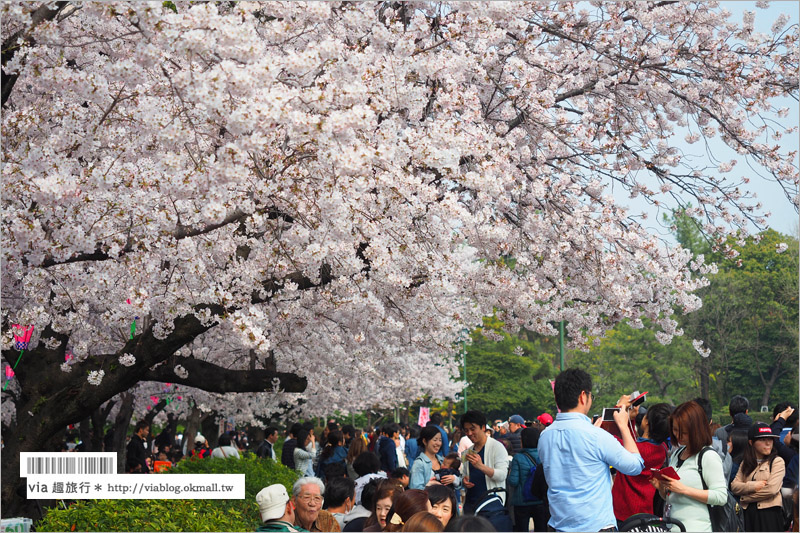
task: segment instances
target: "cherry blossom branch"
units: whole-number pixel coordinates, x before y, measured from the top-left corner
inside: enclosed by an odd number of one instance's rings
[[[5,67],[8,62],[14,57],[16,53],[22,46],[17,43],[21,38],[27,46],[32,46],[36,44],[35,40],[32,36],[33,31],[44,22],[53,20],[69,3],[65,1],[57,1],[54,8],[50,8],[47,3],[44,3],[33,12],[31,16],[31,23],[29,27],[15,33],[3,41],[2,46],[2,66]],[[4,67],[0,75],[2,78],[2,107],[5,107],[7,101],[10,96],[18,78],[19,74],[7,74]]]
[[[240,370],[223,368],[219,366],[199,359],[189,358],[176,358],[175,362],[188,372],[188,377],[183,377],[176,374],[172,366],[164,364],[148,371],[142,377],[142,381],[152,381],[168,383],[178,383],[211,392],[223,393],[234,392],[271,392],[273,388],[273,380],[278,379],[280,383],[280,388],[285,392],[303,392],[307,385],[307,379],[292,373],[277,372],[272,370],[260,369],[253,370],[247,369]]]

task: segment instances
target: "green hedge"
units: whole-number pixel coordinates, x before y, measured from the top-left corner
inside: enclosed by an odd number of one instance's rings
[[[245,500],[135,500],[79,500],[66,509],[50,509],[35,527],[39,531],[254,531],[261,523],[254,497],[263,487],[277,483],[283,484],[291,493],[291,486],[298,477],[298,473],[276,462],[256,458],[253,454],[247,452],[241,460],[213,458],[198,460],[184,460],[168,472],[154,475],[185,474],[201,474],[245,473]]]

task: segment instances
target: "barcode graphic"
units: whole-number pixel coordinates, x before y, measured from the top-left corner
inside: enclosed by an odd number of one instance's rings
[[[116,474],[116,453],[22,453],[20,463],[21,477],[37,475],[89,475]]]

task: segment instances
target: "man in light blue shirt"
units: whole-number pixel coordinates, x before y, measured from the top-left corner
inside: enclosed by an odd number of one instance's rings
[[[588,373],[579,369],[568,369],[558,374],[554,387],[555,398],[560,411],[553,424],[544,430],[540,437],[538,449],[548,487],[548,497],[551,515],[548,525],[556,531],[617,531],[617,523],[613,510],[611,490],[612,482],[609,467],[613,466],[621,473],[632,476],[640,474],[644,466],[633,436],[628,428],[629,416],[626,407],[614,413],[614,420],[621,432],[623,444],[606,431],[593,425],[587,416],[592,406],[592,380]]]

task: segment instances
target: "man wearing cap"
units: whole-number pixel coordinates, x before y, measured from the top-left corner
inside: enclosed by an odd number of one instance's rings
[[[317,477],[302,477],[295,482],[292,489],[294,506],[296,510],[294,524],[311,532],[339,532],[341,529],[335,517],[328,511],[322,509],[324,490],[324,483]]]
[[[280,484],[274,484],[261,490],[256,497],[256,501],[259,507],[261,518],[264,524],[255,530],[261,532],[305,532],[306,530],[293,524],[295,520],[294,504],[290,499],[285,487]]]
[[[504,438],[511,444],[511,454],[515,455],[522,450],[521,434],[524,427],[524,418],[517,414],[513,414],[508,420],[509,431]]]
[[[547,427],[553,423],[553,418],[550,414],[545,412],[545,413],[540,414],[537,418],[538,422],[542,424],[543,428]]]
[[[195,446],[191,453],[191,457],[205,458],[210,457],[211,451],[204,436],[199,434],[194,438]]]

